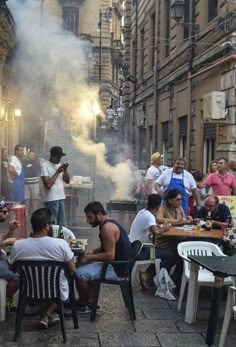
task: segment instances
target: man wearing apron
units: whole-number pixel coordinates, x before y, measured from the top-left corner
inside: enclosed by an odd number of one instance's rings
[[[199,193],[197,189],[195,181],[193,177],[189,172],[184,169],[185,160],[182,158],[177,158],[174,164],[173,168],[165,170],[162,174],[157,180],[155,184],[155,188],[159,194],[163,196],[168,191],[171,189],[177,189],[181,192],[182,198],[182,207],[187,217],[188,213],[188,198],[191,191],[193,196],[193,197],[196,202],[196,207],[200,210],[200,198]]]
[[[19,144],[15,146],[14,153],[16,155],[13,155],[9,158],[8,167],[9,180],[11,184],[11,200],[21,203],[25,202],[24,201],[24,171],[20,159],[23,155],[24,150],[24,146]]]

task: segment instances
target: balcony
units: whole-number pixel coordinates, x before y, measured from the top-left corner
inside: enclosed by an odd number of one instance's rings
[[[121,40],[116,40],[112,39],[111,42],[111,53],[113,61],[120,62],[121,62],[121,61],[123,54],[123,42],[122,44]]]

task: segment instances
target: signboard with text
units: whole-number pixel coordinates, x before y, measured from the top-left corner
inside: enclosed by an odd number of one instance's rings
[[[227,205],[229,207],[231,215],[233,216],[231,217],[236,217],[236,196],[218,196],[219,200],[220,203],[223,204]]]

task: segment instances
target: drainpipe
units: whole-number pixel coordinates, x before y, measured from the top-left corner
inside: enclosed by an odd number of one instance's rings
[[[157,138],[156,143],[158,148],[158,129],[159,125],[158,122],[158,93],[157,89],[158,79],[158,73],[159,63],[158,58],[159,60],[158,49],[158,29],[159,23],[160,23],[158,14],[159,6],[159,2],[160,1],[156,0],[155,5],[155,22],[156,20],[155,27],[155,38],[156,38],[155,42],[155,46],[154,65],[154,89],[153,93],[154,103],[154,109],[155,121],[154,126],[155,124],[155,129],[154,133],[156,138]],[[148,165],[150,162],[150,149],[148,144],[149,153],[148,151]]]
[[[191,75],[190,73],[189,78],[190,79],[191,79],[195,78],[204,73],[207,72],[213,68],[214,68],[228,62],[232,60],[236,60],[236,55],[231,55],[227,57],[218,61],[210,66],[201,70],[196,73]]]
[[[194,37],[195,11],[195,1],[193,0],[191,2],[190,14],[191,12],[190,21],[191,25],[190,26],[190,55],[188,71],[188,99],[189,101],[188,106],[187,127],[187,137],[186,142],[187,152],[186,156],[189,163],[190,165],[191,139],[191,124],[192,104],[192,83],[190,78],[193,64],[194,52]]]
[[[136,146],[135,142],[136,138],[135,133],[136,133],[135,122],[135,107],[137,92],[137,58],[138,38],[138,0],[135,0],[135,43],[134,48],[135,52],[134,57],[134,75],[135,79],[134,86],[133,108],[132,117],[132,145],[133,157],[136,158]]]

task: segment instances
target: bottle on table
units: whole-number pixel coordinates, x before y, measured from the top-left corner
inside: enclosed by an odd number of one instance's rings
[[[206,218],[205,229],[207,231],[211,231],[212,227],[212,220],[211,213],[212,212],[208,211],[208,214]]]
[[[228,218],[228,222],[225,232],[226,237],[228,235],[229,236],[233,228],[232,219],[232,218],[230,215]]]

